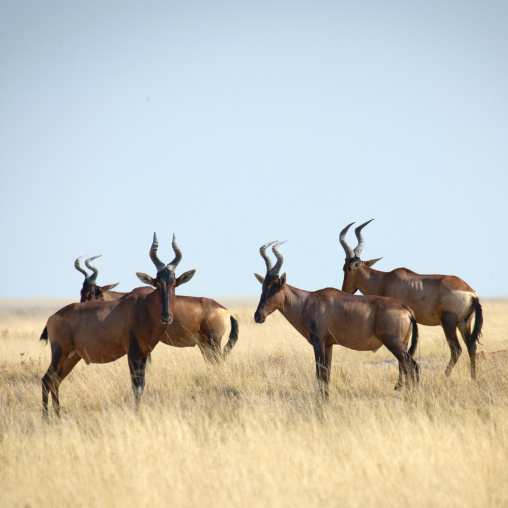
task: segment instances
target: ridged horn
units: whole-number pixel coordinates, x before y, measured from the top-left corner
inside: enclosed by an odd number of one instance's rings
[[[166,266],[157,256],[158,242],[157,237],[155,232],[154,234],[153,241],[149,254],[152,261],[156,267],[158,272],[164,269]]]
[[[349,229],[354,223],[354,222],[344,228],[341,232],[339,237],[340,241],[341,244],[346,254],[346,258],[348,259],[352,259],[353,258],[355,254],[353,250],[347,243],[345,239],[345,237]]]
[[[99,271],[98,269],[90,264],[90,262],[97,258],[101,257],[101,255],[97,255],[89,258],[85,261],[85,265],[93,272],[91,276],[88,278],[88,282],[92,284],[95,284]]]
[[[176,268],[182,259],[183,255],[181,250],[178,245],[176,239],[175,234],[173,234],[172,247],[175,253],[175,257],[172,262],[167,265],[168,269],[174,272]]]
[[[270,275],[279,275],[279,273],[283,263],[283,257],[279,250],[278,247],[287,241],[281,241],[283,242],[278,242],[272,247],[272,251],[277,259],[277,261],[275,265],[269,272]]]
[[[355,256],[359,258],[364,247],[365,243],[365,241],[362,236],[361,231],[364,227],[374,220],[375,219],[372,219],[368,221],[359,226],[355,229],[355,233],[358,240],[358,244],[354,251]]]
[[[80,264],[80,260],[86,256],[87,255],[82,255],[76,259],[74,264],[75,268],[85,276],[85,278],[88,278],[90,274],[83,269]]]
[[[277,242],[278,241],[272,241],[266,243],[260,247],[259,251],[266,264],[267,269],[267,273],[272,269],[273,265],[272,261],[266,253],[266,249],[271,245]]]

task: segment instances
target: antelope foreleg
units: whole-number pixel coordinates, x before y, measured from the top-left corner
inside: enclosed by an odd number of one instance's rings
[[[131,334],[128,355],[128,360],[132,387],[135,399],[136,408],[138,408],[145,384],[145,373],[147,357],[141,357],[139,343],[133,334]]]
[[[316,367],[316,376],[320,386],[320,390],[324,398],[328,400],[329,394],[328,385],[329,379],[329,375],[326,356],[322,345],[317,333],[317,328],[314,321],[311,321],[310,334],[311,342],[314,350]],[[331,351],[330,353],[330,365],[331,363]]]

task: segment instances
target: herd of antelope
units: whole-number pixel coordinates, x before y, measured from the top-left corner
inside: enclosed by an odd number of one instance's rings
[[[383,344],[399,362],[399,377],[395,388],[400,389],[404,385],[410,388],[419,381],[419,365],[413,357],[418,343],[418,323],[431,326],[442,325],[451,353],[451,358],[444,374],[449,375],[461,352],[456,330],[460,332],[469,353],[472,379],[476,379],[476,349],[483,322],[482,309],[476,292],[458,277],[441,275],[421,275],[402,267],[385,273],[371,268],[378,259],[362,261],[360,257],[365,243],[361,232],[369,221],[354,229],[359,244],[352,250],[345,239],[351,223],[340,232],[340,242],[346,254],[342,290],[327,288],[316,291],[306,291],[286,284],[286,273],[279,275],[284,260],[279,248],[283,242],[268,242],[261,246],[260,253],[266,265],[266,276],[254,274],[263,287],[254,319],[256,323],[263,323],[268,315],[278,310],[300,334],[304,336],[314,349],[316,374],[322,396],[328,398],[333,345],[338,344],[357,351],[377,351]],[[177,277],[175,271],[182,258],[182,253],[173,234],[174,259],[167,265],[157,257],[158,241],[155,233],[149,254],[157,270],[156,278],[137,272],[138,278],[150,287],[139,287],[126,294],[112,291],[117,284],[97,286],[98,269],[90,264],[98,255],[84,260],[89,273],[79,264],[84,255],[75,260],[75,268],[85,276],[79,303],[67,305],[49,318],[40,339],[51,344],[51,363],[42,380],[43,416],[48,417],[48,398],[51,393],[55,415],[60,415],[59,385],[81,359],[87,363],[108,363],[127,355],[135,401],[138,407],[145,385],[145,372],[147,360],[158,342],[177,347],[198,346],[206,362],[222,362],[238,341],[238,322],[227,309],[211,299],[175,295],[175,288],[191,280],[196,270],[190,270]],[[229,325],[229,340],[221,352],[221,341]],[[271,246],[276,260],[275,266],[265,250]],[[363,295],[353,295],[358,289]]]

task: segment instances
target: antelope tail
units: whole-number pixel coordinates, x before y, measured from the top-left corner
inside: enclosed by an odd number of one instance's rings
[[[43,341],[46,345],[48,342],[48,333],[47,326],[46,326],[43,331],[40,338],[40,341]]]
[[[470,344],[467,346],[470,348],[474,348],[475,351],[477,343],[481,344],[479,340],[482,334],[483,318],[482,306],[481,305],[478,297],[476,296],[474,300],[473,304],[471,308],[471,314],[473,311],[473,307],[474,305],[475,319],[475,324],[471,335]]]
[[[410,316],[412,327],[412,334],[411,345],[408,351],[409,357],[413,357],[417,347],[419,338],[418,328],[417,323],[415,317],[413,313],[412,312]]]
[[[223,352],[225,358],[228,355],[235,345],[238,339],[239,330],[238,321],[232,316],[230,317],[231,325],[231,329],[228,342],[225,346]]]

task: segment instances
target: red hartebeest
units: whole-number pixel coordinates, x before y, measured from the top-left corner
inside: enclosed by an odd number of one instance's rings
[[[413,311],[408,307],[395,299],[375,296],[353,296],[334,288],[327,288],[312,292],[299,289],[286,284],[286,274],[278,276],[284,259],[278,248],[282,241],[271,248],[278,261],[274,267],[266,252],[266,248],[276,242],[269,242],[260,248],[260,253],[266,264],[267,272],[265,277],[255,274],[262,287],[262,294],[254,318],[257,323],[263,323],[268,315],[278,309],[295,329],[313,346],[316,366],[316,375],[324,395],[328,398],[328,388],[332,357],[332,346],[337,344],[359,351],[377,351],[383,344],[398,359],[400,374],[398,388],[403,375],[409,387],[412,381],[418,381],[419,369],[417,362],[411,356],[417,345],[418,331]],[[411,347],[408,355],[407,346],[411,335]]]
[[[174,319],[161,339],[164,344],[176,347],[193,347],[197,344],[205,361],[218,361],[225,358],[236,344],[239,332],[238,321],[232,316],[230,311],[211,298],[184,296],[176,296],[175,302]],[[229,338],[221,354],[221,341],[230,323]]]
[[[117,300],[128,293],[123,293],[110,291],[119,284],[118,283],[105,286],[97,286],[96,281],[98,274],[98,269],[94,267],[89,263],[101,255],[91,257],[85,260],[85,264],[92,272],[92,274],[88,274],[85,269],[81,267],[80,260],[85,256],[81,256],[75,260],[74,267],[85,276],[85,279],[80,294],[80,302],[100,300],[105,301]]]
[[[365,261],[361,261],[360,256],[365,243],[361,231],[371,220],[354,229],[358,240],[358,246],[353,250],[345,240],[345,236],[352,223],[345,227],[340,234],[340,241],[346,253],[342,291],[353,294],[358,290],[365,295],[389,296],[399,300],[413,309],[418,323],[429,326],[442,325],[451,353],[451,358],[445,372],[447,377],[461,354],[461,349],[456,332],[457,326],[468,349],[470,359],[472,379],[476,379],[476,350],[483,322],[482,308],[477,294],[468,284],[456,276],[438,275],[421,275],[405,268],[398,268],[389,272],[381,272],[370,267],[381,258]],[[475,324],[471,333],[473,314],[475,315]]]
[[[238,321],[232,316],[230,311],[212,299],[203,297],[197,297],[178,295],[175,300],[173,320],[159,341],[170,346],[182,348],[198,346],[203,357],[208,362],[217,362],[226,358],[238,340]],[[230,329],[229,340],[221,353],[221,342],[228,326],[230,322]],[[140,288],[140,291],[150,292],[150,288]]]
[[[175,296],[175,303],[173,321],[160,339],[163,343],[176,347],[192,347],[197,345],[206,361],[217,361],[221,358],[225,358],[237,342],[238,336],[238,322],[231,314],[231,312],[212,299],[201,297]],[[106,286],[97,286],[96,281],[98,270],[89,263],[100,256],[93,257],[86,260],[85,264],[93,273],[89,276],[79,263],[82,256],[75,261],[75,267],[86,276],[81,293],[81,302],[98,300],[105,301],[118,300],[129,293],[109,291],[118,284]],[[229,322],[230,324],[230,333],[228,341],[221,354],[221,344],[222,338],[226,331]],[[151,288],[143,288],[146,293],[151,292]]]
[[[157,255],[158,242],[155,233],[149,256],[157,269],[157,275],[155,279],[144,273],[137,273],[138,278],[144,283],[154,286],[155,290],[148,292],[143,288],[136,289],[121,299],[112,301],[77,303],[68,305],[51,316],[41,336],[41,340],[50,342],[52,358],[50,366],[42,380],[43,415],[48,416],[48,393],[51,392],[55,412],[58,416],[60,411],[59,396],[59,385],[81,359],[88,363],[106,363],[114,361],[127,354],[135,400],[138,406],[144,388],[146,359],[173,320],[175,299],[175,288],[189,281],[196,270],[187,271],[176,279],[175,270],[182,258],[182,253],[177,244],[174,235],[172,244],[175,255],[174,260],[167,265],[160,261]]]

